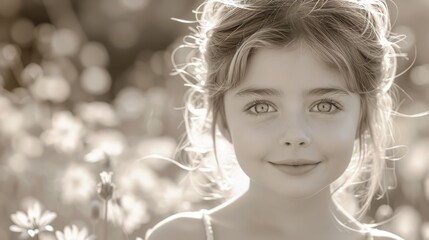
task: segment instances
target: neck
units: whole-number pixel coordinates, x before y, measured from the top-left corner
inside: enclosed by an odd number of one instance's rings
[[[342,229],[335,216],[342,220],[346,219],[344,213],[338,209],[332,199],[329,187],[327,187],[320,192],[313,196],[308,198],[293,198],[281,195],[264,187],[260,187],[254,183],[250,183],[248,191],[243,194],[240,198],[240,204],[251,210],[245,213],[248,214],[249,224],[254,225],[262,225],[277,228],[293,236],[298,236],[303,237],[306,233],[316,236],[327,236],[338,233]]]

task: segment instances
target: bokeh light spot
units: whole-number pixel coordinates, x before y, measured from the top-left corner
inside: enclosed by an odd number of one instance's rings
[[[17,135],[14,139],[13,143],[13,147],[14,147],[16,152],[20,152],[24,154],[26,156],[30,158],[35,158],[40,157],[43,153],[43,146],[40,140],[37,138],[31,135],[27,134],[20,134],[22,135]]]
[[[429,64],[424,64],[426,65],[420,65],[415,67],[411,70],[410,75],[411,80],[414,84],[418,86],[427,85],[429,84]]]
[[[13,23],[11,30],[11,36],[14,41],[19,44],[23,46],[27,46],[33,41],[35,34],[35,27],[33,23],[30,20],[22,18]]]
[[[52,76],[42,76],[36,80],[36,82],[32,85],[30,89],[33,94],[42,100],[49,100],[53,102],[59,103],[63,102],[69,98],[71,91],[69,84],[64,78],[57,76],[56,77]]]
[[[136,88],[130,87],[124,87],[118,94],[115,100],[115,105],[119,115],[122,119],[129,120],[135,119],[141,116],[145,108],[146,102],[145,96],[142,91]]]
[[[124,135],[120,132],[116,130],[112,129],[105,129],[97,132],[91,133],[88,137],[87,141],[90,149],[99,149],[111,156],[115,156],[119,155],[124,151],[126,140]]]
[[[148,5],[149,1],[150,0],[120,0],[120,2],[125,8],[136,11],[144,8]]]
[[[382,204],[384,205],[379,206],[375,214],[375,218],[376,222],[381,222],[388,219],[388,218],[392,217],[393,211],[392,207],[391,206],[387,204]]]
[[[106,67],[108,63],[109,59],[109,56],[107,51],[105,47],[101,43],[93,42],[89,42],[83,46],[79,56],[81,63],[84,67],[98,66],[99,67]]]
[[[7,44],[3,46],[0,46],[0,68],[1,66],[5,67],[9,67],[13,65],[19,58],[20,54],[20,49],[17,48],[17,46],[11,44]]]
[[[112,82],[111,78],[109,74],[106,69],[98,67],[90,67],[85,69],[82,73],[80,80],[81,80],[81,85],[85,91],[91,94],[97,95],[101,95],[105,93],[110,89]]]
[[[51,46],[53,54],[57,56],[73,56],[77,51],[79,47],[80,41],[79,37],[77,33],[69,29],[60,29],[56,31],[55,31],[52,37],[52,39]]]
[[[24,83],[28,85],[33,83],[34,81],[43,75],[43,70],[40,65],[39,65],[36,63],[31,63],[27,65],[21,73],[21,78],[23,82]]]

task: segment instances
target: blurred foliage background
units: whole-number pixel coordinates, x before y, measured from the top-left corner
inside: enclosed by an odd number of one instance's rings
[[[115,186],[113,197],[109,202],[108,229],[109,239],[130,239],[143,238],[146,230],[165,217],[176,212],[212,206],[217,202],[202,201],[196,194],[180,185],[185,172],[174,165],[154,158],[137,160],[152,153],[172,158],[183,131],[182,116],[184,81],[170,74],[172,69],[170,57],[172,50],[180,44],[184,35],[188,34],[188,25],[171,20],[171,18],[194,20],[193,10],[201,3],[195,0],[0,0],[0,240],[19,239],[20,233],[10,231],[9,226],[14,224],[28,230],[35,226],[26,226],[24,216],[15,212],[33,209],[28,215],[39,218],[36,202],[40,203],[43,210],[51,211],[37,227],[52,225],[54,231],[37,234],[38,239],[56,239],[55,231],[62,231],[67,226],[75,225],[102,239],[105,229],[103,200],[96,194],[101,172],[113,172],[112,181]],[[396,144],[409,146],[398,150],[404,157],[396,163],[397,187],[388,192],[388,197],[374,202],[368,218],[379,221],[396,216],[382,227],[394,232],[409,240],[429,240],[429,117],[417,118],[396,117]],[[397,0],[389,3],[394,31],[408,36],[400,45],[409,58],[400,58],[397,83],[405,92],[399,92],[400,99],[399,113],[414,114],[429,110],[429,13],[429,0]]]

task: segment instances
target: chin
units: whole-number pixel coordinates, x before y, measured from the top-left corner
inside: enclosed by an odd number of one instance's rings
[[[309,199],[310,199],[318,195],[325,190],[329,190],[329,185],[326,186],[314,189],[302,188],[298,189],[298,188],[291,189],[291,188],[279,190],[276,191],[281,195],[286,198],[297,200],[302,199],[302,200]]]

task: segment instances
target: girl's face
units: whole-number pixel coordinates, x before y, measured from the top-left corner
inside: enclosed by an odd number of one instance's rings
[[[304,45],[295,45],[290,47],[257,50],[250,61],[245,78],[239,86],[228,91],[225,96],[225,114],[228,130],[223,129],[223,133],[233,144],[238,162],[253,184],[271,189],[280,194],[295,198],[304,198],[312,196],[328,186],[344,172],[350,162],[360,116],[360,103],[359,96],[350,92],[346,88],[345,81],[339,72],[329,68],[323,63]]]

